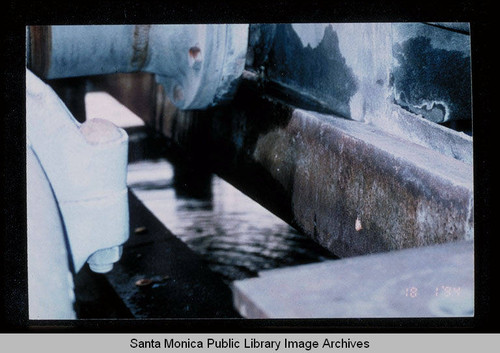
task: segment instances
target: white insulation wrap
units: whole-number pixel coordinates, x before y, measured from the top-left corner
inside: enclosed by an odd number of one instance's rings
[[[77,273],[93,253],[100,250],[112,248],[122,245],[129,237],[129,227],[128,198],[126,180],[128,145],[128,137],[125,131],[104,120],[93,119],[83,124],[77,122],[53,90],[27,69],[26,74],[26,128],[28,141],[41,164],[50,182],[59,206],[67,235],[75,270]],[[93,266],[103,272],[112,269],[110,265],[118,260],[121,252],[105,250],[106,255],[95,256]]]

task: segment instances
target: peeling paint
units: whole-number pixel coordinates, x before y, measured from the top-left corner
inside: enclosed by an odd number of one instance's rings
[[[470,57],[465,55],[460,51],[440,49],[433,46],[429,37],[419,36],[394,45],[394,56],[398,64],[393,71],[393,82],[395,101],[410,112],[421,115],[425,118],[434,122],[440,123],[450,120],[471,120],[471,114]]]

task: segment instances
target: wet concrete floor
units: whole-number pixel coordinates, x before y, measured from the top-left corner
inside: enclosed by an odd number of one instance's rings
[[[128,183],[132,191],[144,204],[169,230],[183,241],[194,251],[204,258],[211,270],[221,275],[226,282],[257,276],[258,271],[321,261],[335,257],[318,245],[219,177],[210,173],[198,174],[194,177],[186,178],[182,167],[174,166],[165,159],[156,159],[129,164]]]
[[[131,313],[134,318],[236,318],[240,316],[232,307],[232,292],[222,279],[208,268],[202,258],[189,249],[185,244],[168,230],[163,225],[131,192],[129,198],[131,235],[124,247],[122,258],[105,277]]]

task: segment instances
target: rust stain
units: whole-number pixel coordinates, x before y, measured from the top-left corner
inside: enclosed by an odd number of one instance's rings
[[[135,285],[139,287],[143,287],[151,285],[153,282],[153,280],[145,278],[141,279],[140,279],[135,282]]]
[[[133,54],[131,60],[131,65],[135,70],[139,71],[143,68],[146,63],[148,55],[149,39],[149,34],[151,25],[136,25],[134,29],[133,40]]]
[[[135,228],[134,231],[135,234],[143,234],[147,232],[147,228],[145,226],[142,226]]]
[[[198,46],[194,46],[190,48],[189,49],[189,55],[192,59],[196,60],[201,52],[201,50]]]
[[[162,275],[158,276],[154,276],[151,278],[144,278],[140,279],[135,282],[135,285],[139,287],[146,287],[155,284],[160,284],[166,282],[169,278],[170,280],[170,276],[166,275]]]
[[[30,45],[31,49],[30,58],[31,63],[30,68],[34,73],[42,77],[47,77],[50,68],[52,49],[52,35],[51,26],[29,26]]]

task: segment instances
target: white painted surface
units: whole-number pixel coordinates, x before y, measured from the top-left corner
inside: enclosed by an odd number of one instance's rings
[[[90,92],[85,95],[85,103],[86,115],[88,120],[98,118],[107,120],[119,127],[125,128],[144,125],[144,121],[139,117],[109,94],[106,92]]]

